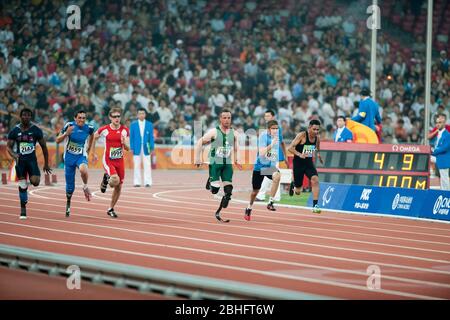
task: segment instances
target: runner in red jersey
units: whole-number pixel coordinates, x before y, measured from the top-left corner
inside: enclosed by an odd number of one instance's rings
[[[103,137],[105,138],[105,148],[102,160],[105,172],[101,185],[101,192],[105,193],[107,186],[109,180],[110,187],[114,188],[111,200],[111,205],[107,212],[108,215],[114,218],[118,217],[114,210],[114,207],[120,196],[125,173],[123,155],[123,150],[130,151],[129,138],[129,129],[120,123],[122,109],[118,108],[114,108],[109,111],[109,116],[111,123],[98,129],[94,136],[94,141],[91,150],[95,150],[95,142],[98,138]]]

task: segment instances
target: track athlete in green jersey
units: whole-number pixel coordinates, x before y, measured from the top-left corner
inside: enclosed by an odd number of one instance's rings
[[[221,208],[227,208],[229,202],[231,198],[233,187],[232,183],[233,173],[233,162],[241,171],[242,167],[237,160],[238,145],[237,131],[231,128],[231,111],[223,109],[219,116],[220,125],[210,130],[201,138],[197,142],[195,148],[195,163],[198,168],[202,165],[201,156],[202,146],[206,144],[211,143],[209,162],[210,190],[212,194],[217,194],[220,189],[220,181],[222,181],[224,194],[219,207],[215,214],[217,219],[222,222],[229,222],[230,220],[223,220],[220,215]],[[232,159],[234,155],[234,162]]]

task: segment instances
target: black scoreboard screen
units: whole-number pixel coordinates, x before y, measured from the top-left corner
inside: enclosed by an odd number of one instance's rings
[[[391,187],[397,187],[423,189],[429,189],[430,146],[421,145],[407,145],[371,144],[321,142],[320,147],[320,153],[324,163],[322,164],[316,157],[314,161],[319,173],[320,181],[326,182]]]

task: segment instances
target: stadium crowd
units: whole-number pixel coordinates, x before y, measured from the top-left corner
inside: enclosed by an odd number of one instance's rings
[[[90,123],[96,128],[107,121],[108,110],[114,106],[120,106],[124,112],[123,122],[128,126],[137,116],[137,109],[147,109],[147,119],[154,123],[157,143],[190,143],[195,121],[202,121],[203,130],[216,125],[215,115],[223,108],[232,109],[236,129],[258,129],[264,125],[263,113],[267,109],[274,109],[282,126],[285,139],[290,140],[312,119],[319,118],[323,124],[322,139],[332,139],[338,116],[352,116],[357,111],[361,88],[369,86],[370,52],[370,31],[366,25],[366,8],[370,1],[362,0],[353,1],[352,9],[343,1],[324,0],[319,3],[303,0],[259,1],[202,1],[180,0],[156,1],[78,1],[81,8],[81,30],[68,30],[66,26],[66,3],[47,0],[14,1],[1,7],[0,15],[0,137],[4,138],[17,120],[15,116],[24,105],[35,109],[35,121],[45,128],[48,140],[53,141],[65,122],[72,119],[75,109],[85,109]],[[378,31],[377,60],[377,91],[373,97],[379,104],[383,121],[382,138],[385,143],[423,143],[425,58],[424,37],[418,36],[410,51],[397,50],[399,40],[386,28]],[[450,77],[447,50],[439,50],[433,59],[431,98],[431,128],[437,113],[446,113],[450,122],[450,104],[449,91]],[[393,15],[409,11],[408,2],[403,1],[403,6],[392,7]]]

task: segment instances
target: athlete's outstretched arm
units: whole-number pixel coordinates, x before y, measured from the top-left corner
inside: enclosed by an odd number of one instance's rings
[[[93,137],[91,141],[90,142],[90,147],[88,149],[91,151],[93,151],[93,156],[94,164],[98,159],[97,155],[95,151],[96,145],[96,141],[99,139],[100,135],[97,130],[93,135]],[[88,155],[89,157],[89,152]]]
[[[316,144],[316,154],[318,158],[322,165],[324,163],[322,158],[320,154],[320,137],[318,136],[315,138],[317,139]]]
[[[70,125],[66,124],[63,129],[62,129],[60,133],[56,138],[56,143],[61,143],[66,137],[70,136],[73,130],[74,126],[72,125],[68,126]]]
[[[17,164],[19,156],[19,155],[13,151],[13,148],[15,141],[11,139],[8,139],[7,144],[7,150],[10,156],[14,159]]]
[[[242,164],[238,161],[239,149],[239,142],[238,144],[239,138],[239,132],[236,130],[234,130],[234,162],[236,166],[237,166],[239,170],[242,170]]]
[[[291,143],[288,148],[288,151],[297,156],[301,158],[305,158],[305,156],[297,151],[296,152],[295,148],[300,142],[303,137],[304,137],[305,133],[306,132],[301,132],[297,134],[297,135]]]
[[[281,144],[282,150],[287,168],[289,168],[289,162],[287,153],[287,149],[286,145],[284,141],[282,141]]]
[[[128,136],[122,136],[121,139],[121,141],[123,145],[125,150],[128,151],[130,150],[130,140]]]
[[[214,128],[209,131],[197,141],[197,142],[194,149],[194,161],[195,165],[199,167],[201,164],[201,154],[202,146],[207,143],[211,142],[212,139],[216,137],[216,128]]]
[[[49,166],[48,160],[49,156],[48,155],[48,151],[45,139],[42,136],[38,141],[42,149],[43,154],[44,158],[44,165],[43,169],[45,173],[50,174],[51,174],[52,171]]]
[[[267,145],[266,143],[267,143],[264,138],[265,137],[261,135],[259,139],[259,141],[258,146],[259,144],[258,151],[259,155],[264,156],[276,145],[278,144],[278,135],[273,138],[271,143]]]
[[[94,134],[91,134],[89,137],[87,150],[86,150],[88,157],[90,153],[90,152],[93,142],[94,138]]]

